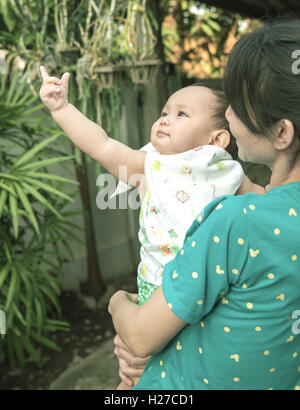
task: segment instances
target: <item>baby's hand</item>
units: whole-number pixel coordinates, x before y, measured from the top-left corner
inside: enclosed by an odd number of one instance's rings
[[[40,90],[40,97],[42,101],[47,107],[51,112],[57,111],[63,108],[68,105],[68,82],[70,77],[70,73],[64,73],[61,79],[54,77],[50,77],[46,71],[45,67],[41,66],[40,69],[43,81],[42,86]]]

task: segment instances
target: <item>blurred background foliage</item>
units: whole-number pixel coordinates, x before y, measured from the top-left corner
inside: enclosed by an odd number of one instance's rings
[[[106,286],[103,280],[95,245],[94,225],[91,210],[87,165],[88,157],[71,144],[72,155],[67,155],[59,142],[59,129],[49,119],[49,113],[39,103],[38,90],[40,86],[39,67],[42,63],[53,76],[67,71],[71,72],[70,89],[70,101],[90,118],[103,126],[111,137],[119,139],[119,123],[126,86],[134,88],[138,105],[149,81],[160,81],[162,103],[171,92],[200,78],[215,79],[219,88],[228,53],[239,37],[259,25],[260,21],[247,19],[224,10],[206,6],[201,1],[177,0],[0,0],[0,53],[6,60],[6,74],[1,76],[0,109],[0,305],[5,306],[7,317],[7,335],[0,338],[0,350],[4,349],[13,366],[19,363],[24,366],[26,354],[39,363],[39,356],[34,346],[40,343],[55,349],[60,348],[47,338],[48,332],[68,329],[68,324],[59,321],[60,307],[59,301],[60,285],[55,274],[72,255],[70,240],[77,240],[76,227],[69,219],[73,216],[64,209],[79,190],[82,203],[87,261],[87,281],[82,287],[82,292],[97,299],[105,292]],[[48,168],[54,164],[75,169],[76,181],[53,174]],[[70,185],[78,184],[75,190],[66,195]],[[258,183],[261,174],[253,176]],[[97,175],[104,170],[98,165]],[[142,106],[147,106],[148,101],[142,101]]]

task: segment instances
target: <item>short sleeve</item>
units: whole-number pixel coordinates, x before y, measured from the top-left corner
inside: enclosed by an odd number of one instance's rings
[[[230,287],[238,282],[241,274],[249,256],[248,242],[249,226],[247,214],[243,212],[243,202],[242,197],[222,196],[211,202],[195,220],[186,235],[183,247],[179,251],[174,259],[165,266],[163,277],[163,292],[168,305],[179,318],[190,324],[198,322],[213,309],[216,304],[230,291]]]

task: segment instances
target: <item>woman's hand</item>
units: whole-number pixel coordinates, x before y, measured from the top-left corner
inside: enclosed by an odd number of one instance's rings
[[[117,357],[119,361],[119,373],[120,377],[127,385],[131,387],[135,384],[133,379],[139,378],[142,374],[147,363],[150,358],[150,356],[145,357],[141,358],[133,354],[126,345],[117,334],[114,340],[115,347],[114,352]]]
[[[138,294],[133,294],[122,290],[118,290],[110,299],[110,300],[108,308],[108,312],[112,315],[113,315],[114,308],[117,306],[120,301],[125,300],[131,302],[135,304],[138,304]]]
[[[51,112],[57,111],[63,108],[68,105],[68,85],[70,74],[68,73],[64,73],[61,79],[54,77],[50,77],[47,72],[45,67],[41,66],[40,69],[43,81],[42,86],[40,90],[40,97],[42,101],[47,107]]]

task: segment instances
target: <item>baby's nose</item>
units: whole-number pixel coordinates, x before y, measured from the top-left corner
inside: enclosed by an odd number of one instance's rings
[[[169,125],[170,123],[170,119],[168,115],[163,115],[162,117],[161,115],[160,121],[161,125]]]

